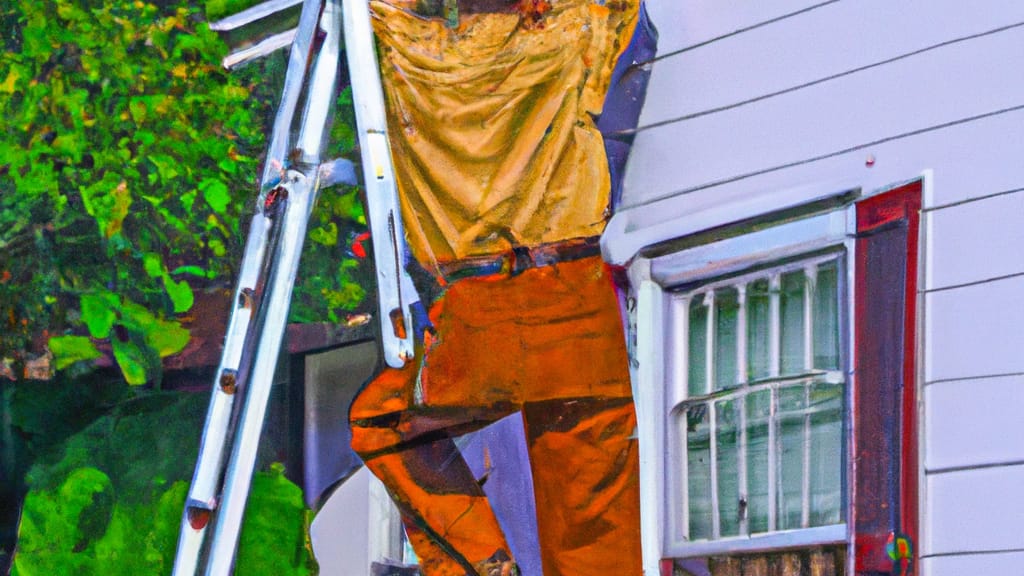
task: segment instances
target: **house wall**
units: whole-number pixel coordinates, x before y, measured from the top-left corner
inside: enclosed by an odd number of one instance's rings
[[[1024,228],[1018,223],[1024,215],[1024,75],[1020,74],[1024,44],[1024,4],[1018,0],[990,0],[970,6],[951,0],[777,0],[772,2],[703,0],[647,0],[647,8],[661,38],[626,175],[622,208],[608,227],[612,235],[646,234],[645,240],[666,239],[687,216],[741,199],[807,190],[810,195],[858,187],[866,194],[928,174],[925,187],[921,385],[922,537],[917,547],[926,576],[1017,573],[1024,562],[1024,424],[1024,249]]]

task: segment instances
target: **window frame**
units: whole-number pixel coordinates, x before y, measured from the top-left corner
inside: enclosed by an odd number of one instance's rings
[[[670,576],[675,559],[773,552],[816,546],[845,545],[849,573],[912,572],[916,556],[918,513],[917,379],[918,307],[917,298],[921,195],[930,182],[928,171],[922,176],[861,198],[859,189],[822,193],[820,188],[802,190],[805,205],[782,203],[776,212],[754,210],[766,202],[754,197],[749,204],[717,214],[744,214],[742,222],[701,218],[702,226],[685,226],[680,234],[634,232],[658,243],[649,243],[631,259],[626,270],[632,287],[627,303],[634,394],[639,420],[642,541],[645,571]],[[665,345],[672,288],[732,274],[764,264],[831,249],[845,251],[845,301],[840,308],[844,315],[842,339],[846,376],[844,439],[844,481],[845,524],[713,541],[681,542],[671,512],[672,487],[666,482],[666,418],[680,396],[669,377],[673,369]],[[885,242],[870,237],[889,228],[902,228],[903,236],[889,238],[887,250],[892,264],[886,277],[872,268],[870,251]],[[889,557],[886,544],[899,535],[911,541],[911,558],[894,561]],[[856,374],[868,374],[887,354],[896,358],[885,373],[862,385]],[[895,489],[875,496],[872,478],[896,475]],[[882,417],[874,417],[877,392],[884,392],[896,405]],[[885,305],[876,304],[870,291],[882,289],[892,296]],[[889,330],[882,346],[866,347],[879,330]],[[879,520],[878,510],[899,510],[898,514]],[[870,456],[889,449],[891,458]],[[902,282],[902,290],[893,289],[895,281]]]
[[[696,239],[693,246],[647,259],[642,264],[647,277],[632,285],[640,286],[639,297],[644,318],[638,318],[637,357],[653,359],[646,366],[647,375],[639,374],[637,407],[653,425],[653,453],[663,456],[655,463],[647,462],[648,473],[655,466],[656,486],[651,486],[650,473],[640,481],[658,495],[657,517],[660,557],[685,558],[847,542],[849,530],[845,522],[835,525],[691,542],[683,539],[682,519],[673,512],[681,509],[680,492],[671,484],[670,467],[680,469],[668,430],[671,411],[687,396],[678,383],[685,380],[675,376],[682,368],[666,350],[686,344],[672,329],[670,311],[676,291],[684,287],[715,283],[717,279],[785,261],[834,252],[844,252],[842,278],[852,278],[854,215],[852,204],[846,204],[790,220],[759,225],[753,231],[731,236],[720,230],[705,242]],[[852,292],[848,281],[842,280],[844,300],[840,305],[842,331],[840,346],[844,363],[840,370],[845,374],[844,461],[843,479],[849,478],[847,451],[849,432],[849,395],[853,385],[849,367],[851,334]],[[649,505],[656,497],[644,490]],[[652,523],[649,511],[645,529],[650,530]],[[842,196],[853,197],[848,191]]]

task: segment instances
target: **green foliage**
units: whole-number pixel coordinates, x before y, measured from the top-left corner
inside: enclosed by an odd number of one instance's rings
[[[122,336],[111,344],[129,382],[140,383],[157,375],[147,366],[184,346],[177,315],[190,310],[194,296],[188,279],[168,272],[190,262],[204,261],[208,276],[231,273],[230,263],[212,258],[221,248],[239,244],[241,209],[253,186],[244,175],[255,173],[263,142],[261,112],[270,104],[218,65],[226,48],[185,3],[163,7],[140,1],[112,0],[75,3],[23,0],[12,8],[17,20],[15,47],[0,55],[0,111],[8,128],[0,137],[0,240],[0,305],[11,330],[5,333],[0,350],[8,356],[24,348],[31,337],[49,328],[57,333],[84,323],[94,338],[106,338],[112,327]],[[61,367],[88,357],[79,341],[70,349],[58,339],[51,347]],[[174,336],[159,349],[151,347],[156,333],[170,329]],[[193,202],[202,193],[205,202]]]
[[[63,444],[72,435],[79,432],[134,392],[120,379],[102,379],[99,373],[93,373],[84,378],[69,378],[75,369],[60,372],[52,381],[30,382],[19,384],[10,388],[10,413],[16,447],[26,455],[19,459],[20,467],[28,468],[29,462]],[[23,471],[16,476],[21,477]]]
[[[19,548],[19,553],[15,561],[12,574],[23,576],[93,573],[86,556],[73,553],[85,536],[79,524],[95,524],[105,512],[102,508],[93,510],[93,503],[112,490],[109,478],[102,472],[93,468],[82,468],[69,475],[65,482],[55,490],[39,493],[31,493],[26,499],[21,520]]]
[[[169,574],[191,471],[197,449],[206,394],[180,395],[157,393],[118,405],[116,410],[70,438],[55,462],[39,462],[29,475],[31,490],[25,501],[13,574],[23,576],[49,575]],[[237,573],[259,575],[303,575],[315,573],[313,561],[306,547],[307,514],[300,489],[284,477],[282,466],[276,465],[255,475],[240,544]]]
[[[205,12],[208,19],[212,21],[238,12],[261,2],[263,0],[205,0]]]
[[[110,477],[121,500],[136,503],[149,500],[155,487],[190,478],[198,451],[199,439],[208,396],[204,394],[181,394],[161,392],[147,394],[121,401],[87,426],[70,436],[57,451],[41,457],[25,476],[29,487],[34,490],[51,491],[59,487],[74,470],[85,467],[95,467]]]
[[[198,9],[188,1],[94,0],[70,3],[53,0],[20,0],[0,9],[5,51],[0,52],[0,116],[8,129],[0,132],[0,358],[13,358],[47,340],[60,369],[95,357],[97,348],[80,339],[87,333],[94,345],[107,339],[126,380],[133,385],[159,380],[161,358],[182,350],[189,338],[180,321],[192,308],[197,290],[232,282],[255,192],[267,121],[271,119],[284,59],[275,57],[229,74],[219,63],[227,48],[205,24]],[[366,290],[354,283],[366,281],[341,248],[354,229],[365,226],[355,190],[327,194],[311,228],[311,260],[294,293],[302,302],[296,318],[320,322],[361,305]],[[354,143],[350,97],[341,95],[333,152],[351,153]],[[205,12],[215,17],[244,8],[245,0],[208,0]]]
[[[371,262],[357,260],[342,250],[358,232],[365,230],[366,223],[357,189],[345,187],[325,190],[321,195],[310,222],[306,248],[301,261],[298,279],[291,305],[290,318],[291,322],[340,322],[344,313],[365,306],[367,291],[375,282]]]
[[[61,337],[55,337],[50,339],[50,347],[54,355],[57,358],[56,367],[59,371],[76,362],[93,359],[102,355],[89,338],[82,336],[63,336]]]
[[[12,576],[167,574],[173,563],[181,516],[189,485],[182,480],[154,490],[150,502],[129,503],[119,497],[108,475],[95,468],[85,467],[73,470],[56,490],[30,491],[24,505],[17,553],[14,559]],[[282,468],[255,474],[240,542],[236,573],[258,576],[306,576],[316,573],[314,560],[306,547],[307,515],[300,489],[284,477]]]
[[[302,576],[316,573],[315,564],[308,542],[308,535],[311,512],[305,508],[301,489],[284,476],[284,466],[274,463],[269,471],[254,476],[239,544],[237,574],[260,574],[290,576]]]
[[[294,322],[341,321],[345,312],[371,309],[373,303],[366,303],[367,292],[376,286],[371,262],[358,260],[341,248],[349,245],[356,235],[366,230],[367,224],[359,189],[345,186],[325,191],[321,194],[311,220],[305,250],[291,307],[290,320]],[[355,116],[351,88],[345,86],[336,99],[335,114],[328,145],[328,157],[344,157],[353,155],[356,150]]]

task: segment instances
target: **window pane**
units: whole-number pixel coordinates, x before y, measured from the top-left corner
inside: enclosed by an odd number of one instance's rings
[[[781,375],[805,373],[804,350],[804,312],[805,274],[801,271],[784,274],[781,278],[780,317],[781,343],[780,370]]]
[[[778,505],[777,528],[781,530],[800,528],[801,524],[805,435],[805,388],[801,385],[780,388],[779,393],[778,428],[779,432],[778,471]]]
[[[814,368],[829,370],[840,370],[839,360],[838,283],[838,268],[836,260],[821,265],[818,269],[815,290],[813,317],[814,343]]]
[[[839,385],[816,383],[811,388],[810,402],[811,420],[810,495],[811,501],[810,526],[822,526],[836,524],[842,520],[842,473],[843,469],[842,442],[843,387]]]
[[[758,272],[741,280],[745,286],[721,284],[711,293],[708,285],[688,295],[688,396],[706,401],[688,405],[678,417],[687,430],[680,457],[685,459],[687,474],[675,485],[686,491],[687,512],[680,516],[690,541],[764,534],[770,532],[833,525],[843,522],[845,384],[812,381],[808,369],[840,370],[842,366],[839,286],[842,272],[841,260],[831,260],[808,268]],[[744,310],[745,334],[740,335],[740,289],[745,292]]]
[[[770,410],[770,393],[767,389],[749,394],[746,399],[747,415],[747,475],[748,479],[747,508],[748,524],[750,533],[766,532],[768,528],[768,433]]]
[[[739,509],[738,460],[738,433],[736,407],[736,401],[728,400],[715,403],[717,434],[716,432],[717,469],[720,533],[722,537],[738,535],[740,526]]]
[[[703,295],[695,295],[690,302],[689,321],[688,374],[688,392],[691,397],[705,395],[707,391],[707,373],[706,369],[707,363],[707,308],[704,304]]]
[[[737,385],[737,341],[738,303],[738,291],[732,287],[715,291],[716,323],[715,360],[715,389],[728,388]]]
[[[710,429],[706,403],[690,406],[685,413],[687,421],[687,481],[690,516],[689,521],[690,540],[710,539],[712,534],[711,489],[710,466]]]
[[[769,377],[769,343],[770,339],[769,306],[769,283],[767,279],[761,279],[749,284],[747,288],[747,330],[748,380],[754,380]]]

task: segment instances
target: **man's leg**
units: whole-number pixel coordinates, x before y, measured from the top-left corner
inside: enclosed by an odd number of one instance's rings
[[[421,567],[425,576],[461,576],[477,574],[480,566],[497,553],[507,555],[509,549],[501,529],[485,495],[448,434],[450,429],[472,426],[476,423],[496,419],[504,414],[490,416],[476,411],[433,410],[421,407],[410,408],[417,367],[412,364],[401,370],[387,369],[357,396],[350,411],[353,449],[360,454],[368,468],[384,483],[398,506],[409,529],[410,540],[421,562]]]
[[[544,576],[590,576],[601,574],[620,576],[637,576],[641,575],[638,466],[638,443],[633,437],[636,421],[631,399],[582,398],[574,400],[548,401],[524,405],[528,448],[532,464]]]

